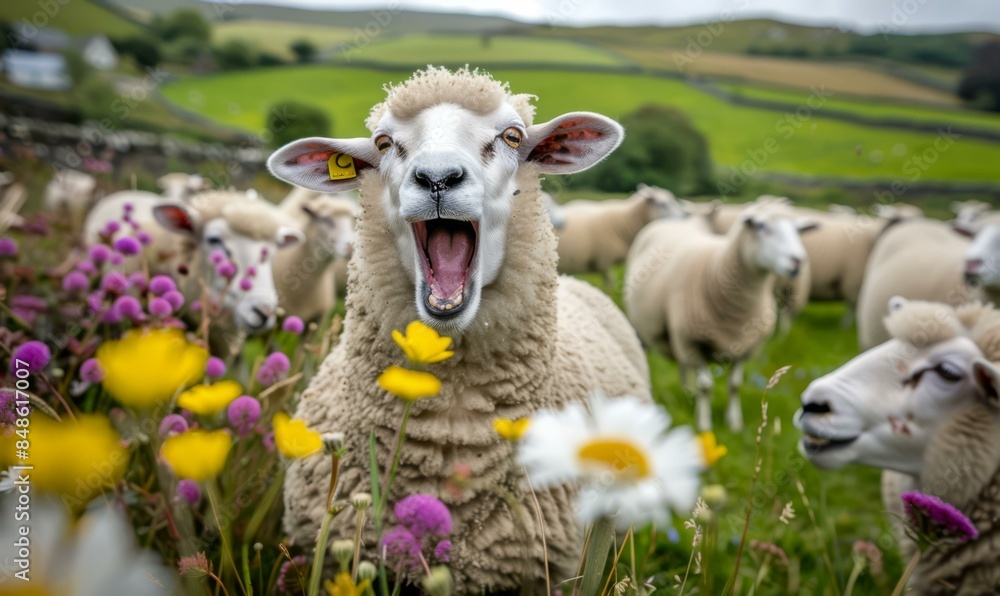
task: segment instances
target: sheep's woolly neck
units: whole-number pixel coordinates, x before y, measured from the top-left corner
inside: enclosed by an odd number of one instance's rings
[[[995,563],[1000,547],[1000,413],[995,407],[977,402],[953,415],[928,442],[924,463],[924,471],[918,481],[919,488],[955,506],[971,519],[979,531],[981,537],[968,543],[944,545],[926,550],[919,563],[910,584],[919,594],[974,594],[993,593],[1000,585],[1000,571]],[[894,337],[920,347],[962,335],[971,338],[991,362],[1000,361],[1000,312],[988,305],[974,303],[955,309],[939,304],[911,302],[887,316],[886,325]]]
[[[556,277],[556,242],[540,197],[536,167],[528,165],[519,172],[507,235],[505,259],[497,280],[482,289],[481,305],[473,326],[454,339],[455,357],[428,368],[443,381],[442,393],[414,404],[391,501],[411,493],[433,493],[447,503],[455,520],[452,569],[458,594],[518,588],[536,589],[545,576],[541,545],[531,499],[524,491],[522,470],[511,464],[512,446],[497,437],[491,422],[498,417],[518,419],[537,410],[583,399],[592,390],[649,397],[648,372],[639,343],[621,313],[606,296],[579,281]],[[297,415],[322,432],[344,431],[348,450],[340,465],[340,493],[369,490],[368,452],[369,432],[374,432],[381,468],[388,467],[403,409],[402,403],[377,387],[375,379],[387,366],[404,364],[403,354],[391,339],[391,332],[418,318],[413,286],[404,270],[381,203],[382,182],[377,173],[364,175],[361,184],[361,208],[354,254],[349,267],[347,311],[341,343],[325,361],[301,400]],[[301,543],[311,543],[322,519],[330,466],[328,458],[308,458],[291,466],[286,487],[286,529]],[[546,528],[548,556],[556,574],[568,573],[577,560],[580,541],[570,505],[571,492],[564,487],[538,493]],[[459,464],[470,468],[473,483],[458,494],[446,490],[447,482]],[[346,515],[334,521],[334,535],[348,537],[353,534],[353,522]],[[374,549],[376,540],[369,534],[365,543]],[[510,509],[511,498],[521,506]]]
[[[453,72],[445,68],[429,66],[426,70],[418,71],[401,85],[386,85],[387,99],[372,108],[365,124],[372,132],[386,112],[390,112],[398,119],[409,120],[427,108],[444,103],[452,103],[478,114],[488,114],[494,112],[505,102],[512,106],[528,127],[532,124],[535,109],[531,102],[536,96],[525,94],[510,94],[509,85],[495,80],[488,73],[466,67]]]

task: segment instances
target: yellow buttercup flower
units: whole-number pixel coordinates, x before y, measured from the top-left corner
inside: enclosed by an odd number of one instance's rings
[[[354,584],[349,573],[345,571],[337,573],[334,581],[327,580],[325,586],[329,596],[360,596],[364,594],[371,580],[367,579],[362,580],[358,585]]]
[[[397,366],[389,366],[377,379],[378,385],[388,392],[406,401],[415,401],[422,398],[436,395],[441,389],[441,381],[431,373],[410,370]]]
[[[713,432],[708,431],[699,434],[698,436],[703,452],[706,465],[710,467],[714,466],[719,460],[728,453],[728,448],[723,445],[719,445]]]
[[[204,384],[195,386],[182,393],[178,398],[177,405],[199,415],[209,415],[219,412],[225,408],[242,393],[242,387],[238,382],[231,380],[225,380],[210,385]]]
[[[167,438],[162,445],[160,454],[178,478],[195,480],[200,482],[216,476],[223,470],[232,442],[230,434],[224,430],[208,431],[201,429],[194,429]]]
[[[95,414],[80,414],[76,421],[66,420],[59,422],[37,411],[30,415],[28,456],[26,460],[17,459],[18,449],[15,445],[23,439],[14,433],[0,437],[0,464],[5,468],[10,465],[29,465],[35,468],[29,472],[32,489],[61,495],[66,503],[81,507],[102,491],[107,490],[121,480],[129,460],[129,452],[121,445],[121,438],[107,417]]]
[[[297,419],[291,419],[286,412],[279,412],[274,417],[272,421],[274,432],[275,445],[282,454],[289,458],[299,458],[315,454],[322,449],[323,443],[319,433],[308,428],[304,421]]]
[[[197,382],[204,374],[208,354],[205,349],[187,341],[182,331],[177,329],[151,329],[147,330],[132,330],[119,340],[106,342],[97,351],[96,357],[104,371],[103,386],[108,393],[122,404],[142,409],[149,409],[169,401],[180,391]]]
[[[499,418],[493,420],[494,428],[500,437],[508,441],[514,442],[519,440],[526,431],[530,425],[530,418],[523,418],[513,421],[509,419]]]
[[[423,365],[440,362],[453,356],[454,352],[449,350],[452,342],[451,337],[441,336],[433,329],[419,321],[413,321],[406,328],[405,336],[397,330],[393,330],[392,336],[397,345],[403,350],[407,358],[414,364]]]

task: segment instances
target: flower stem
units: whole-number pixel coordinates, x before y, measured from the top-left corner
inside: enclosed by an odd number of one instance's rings
[[[240,573],[236,566],[235,560],[229,546],[227,538],[230,528],[224,525],[219,516],[216,507],[216,502],[218,499],[218,490],[216,480],[209,480],[206,484],[207,494],[219,532],[220,539],[222,543],[222,559],[223,563],[228,559],[233,569],[237,582],[245,595],[247,592],[246,587],[244,586],[240,577]]]
[[[357,510],[356,528],[354,544],[354,556],[351,571],[352,582],[357,583],[357,571],[360,557],[361,539],[361,534],[364,523],[364,510]]]
[[[319,535],[317,540],[314,559],[310,573],[308,596],[318,596],[323,570],[323,565],[329,537],[330,528],[335,512],[330,503],[327,503],[327,510],[322,523]]]
[[[397,435],[397,439],[391,465],[386,474],[386,478],[381,492],[383,505],[389,499],[391,487],[397,471],[403,443],[405,437],[406,429],[412,405],[412,402],[407,401],[404,409],[402,421]]]
[[[529,490],[532,496],[537,520],[539,525],[539,530],[541,538],[543,553],[543,561],[545,569],[546,590],[545,594],[552,594],[551,583],[548,560],[548,553],[546,539],[546,530],[539,503],[537,496],[531,483],[529,475],[526,468],[522,467]]]
[[[845,587],[844,596],[851,596],[856,583],[860,576],[865,566],[866,559],[857,556],[847,583]]]
[[[918,550],[910,560],[891,595],[894,596],[900,596],[905,588],[906,584],[913,572],[921,556],[921,552]]]

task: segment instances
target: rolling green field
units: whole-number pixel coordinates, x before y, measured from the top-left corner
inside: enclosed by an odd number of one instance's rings
[[[993,130],[1000,130],[1000,115],[986,112],[961,109],[939,109],[874,100],[866,101],[841,97],[831,97],[826,105],[831,109],[879,118],[889,118],[904,119],[921,122],[960,124]],[[749,98],[786,102],[795,105],[801,104],[808,96],[808,92],[735,84],[719,84],[720,87]]]
[[[89,2],[75,0],[67,2],[54,3],[59,9],[53,16],[43,10],[39,3],[19,0],[0,1],[0,21],[19,21],[26,19],[39,25],[58,28],[71,35],[85,35],[102,34],[114,37],[122,37],[138,34],[141,30],[138,25],[103,7]]]
[[[572,110],[592,110],[618,119],[643,105],[657,102],[683,109],[708,138],[716,163],[766,171],[820,176],[895,179],[1000,181],[1000,144],[960,138],[940,153],[933,148],[936,135],[860,126],[819,118],[804,117],[730,105],[675,80],[633,75],[517,70],[493,72],[498,79],[510,81],[513,91],[538,94],[538,122]],[[251,132],[261,132],[267,108],[276,101],[292,98],[321,107],[335,119],[335,136],[368,135],[362,124],[369,108],[383,98],[382,84],[405,79],[408,71],[388,72],[318,66],[261,70],[202,78],[189,78],[163,87],[166,97],[182,107]],[[920,169],[913,157],[926,153],[937,158]]]
[[[493,36],[488,38],[472,35],[412,35],[403,37],[377,41],[351,55],[351,59],[362,61],[418,68],[431,64],[462,65],[466,63],[488,65],[492,63],[521,64],[541,63],[550,64],[611,66],[622,65],[622,59],[605,50],[585,45],[575,41],[521,36]]]
[[[234,39],[244,40],[260,50],[272,53],[289,60],[295,58],[289,47],[294,42],[301,39],[308,39],[321,51],[331,46],[351,40],[355,34],[351,29],[309,24],[260,21],[256,20],[241,20],[221,23],[213,29],[214,42],[221,43]]]

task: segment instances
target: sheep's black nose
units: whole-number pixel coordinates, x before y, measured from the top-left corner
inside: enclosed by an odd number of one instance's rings
[[[254,306],[250,309],[258,319],[259,323],[254,325],[254,329],[259,329],[265,326],[273,313],[273,310],[267,307],[258,306]]]
[[[788,275],[792,278],[796,277],[800,271],[801,267],[801,260],[797,258],[791,258],[791,267]]]
[[[464,169],[457,165],[449,165],[447,166],[432,168],[428,167],[416,169],[413,174],[416,184],[434,193],[438,193],[443,192],[460,184],[464,178]]]

